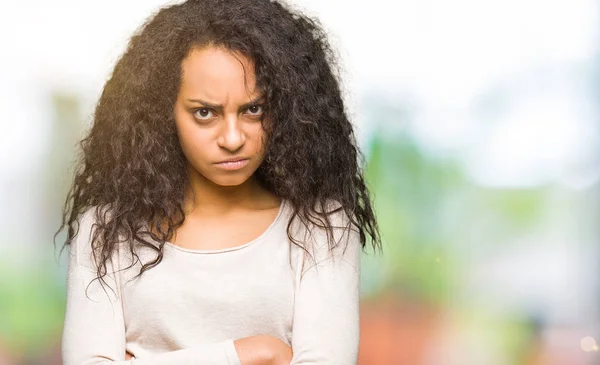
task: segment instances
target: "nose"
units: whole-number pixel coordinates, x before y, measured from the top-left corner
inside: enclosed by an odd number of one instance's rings
[[[246,138],[245,134],[242,128],[241,123],[237,115],[227,115],[224,121],[223,126],[217,139],[217,142],[219,146],[228,150],[234,152],[238,150],[244,145]]]

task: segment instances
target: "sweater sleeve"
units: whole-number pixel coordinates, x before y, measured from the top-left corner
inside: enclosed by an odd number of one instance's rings
[[[292,342],[293,358],[290,365],[355,365],[357,361],[359,342],[359,301],[360,279],[360,258],[361,246],[358,232],[354,228],[345,230],[339,244],[329,253],[325,235],[321,231],[315,236],[313,254],[315,261],[308,260],[311,264],[303,272],[296,290],[294,313]],[[336,241],[340,239],[339,234],[334,234]],[[339,225],[340,220],[338,219],[332,222]]]
[[[125,360],[126,345],[125,340],[125,328],[118,273],[114,269],[116,260],[107,260],[107,273],[104,279],[107,285],[101,286],[96,277],[95,265],[91,256],[91,236],[93,215],[89,210],[81,216],[79,231],[70,244],[67,274],[67,300],[61,347],[63,365],[107,365],[111,364],[128,365],[148,365],[177,364],[200,365],[241,365],[233,343],[233,339],[211,344],[159,354],[147,357]]]

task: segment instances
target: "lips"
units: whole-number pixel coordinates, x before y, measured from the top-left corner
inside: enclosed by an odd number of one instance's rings
[[[243,168],[248,164],[249,160],[250,159],[238,159],[236,160],[231,160],[218,163],[215,164],[218,168],[226,170],[239,170]]]
[[[233,159],[222,160],[224,161],[217,162],[217,164],[230,163],[242,161],[249,159],[247,158],[231,158]]]

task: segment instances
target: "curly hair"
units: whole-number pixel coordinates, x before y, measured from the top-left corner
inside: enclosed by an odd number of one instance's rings
[[[97,216],[92,244],[98,279],[106,275],[106,263],[121,242],[127,241],[133,255],[135,241],[156,251],[156,259],[143,265],[138,275],[160,263],[164,244],[184,222],[184,191],[188,180],[185,157],[179,144],[173,110],[181,79],[181,62],[192,49],[208,46],[219,46],[242,54],[253,60],[257,86],[265,96],[265,111],[274,122],[266,125],[265,159],[255,173],[259,182],[273,194],[290,202],[294,210],[287,227],[290,241],[306,250],[290,233],[291,222],[297,218],[305,225],[312,223],[327,230],[329,249],[335,247],[329,215],[342,209],[358,229],[362,249],[366,246],[368,237],[373,248],[381,250],[381,242],[375,215],[361,169],[364,158],[357,147],[352,126],[347,117],[336,72],[339,64],[318,21],[273,0],[191,0],[160,9],[133,35],[105,85],[94,112],[92,125],[87,135],[80,141],[74,177],[62,211],[62,223],[55,236],[68,226],[64,249],[78,233],[80,216],[87,210],[95,207]],[[340,204],[331,212],[314,209],[332,200]],[[159,245],[149,242],[147,234]]]

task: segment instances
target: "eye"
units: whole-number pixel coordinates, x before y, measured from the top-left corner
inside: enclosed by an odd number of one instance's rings
[[[193,115],[198,119],[203,120],[207,120],[211,118],[213,113],[210,109],[206,108],[200,108],[193,111]]]
[[[262,114],[263,112],[263,106],[261,105],[253,105],[249,107],[248,107],[247,111],[250,113],[247,113],[253,116],[258,116]]]

